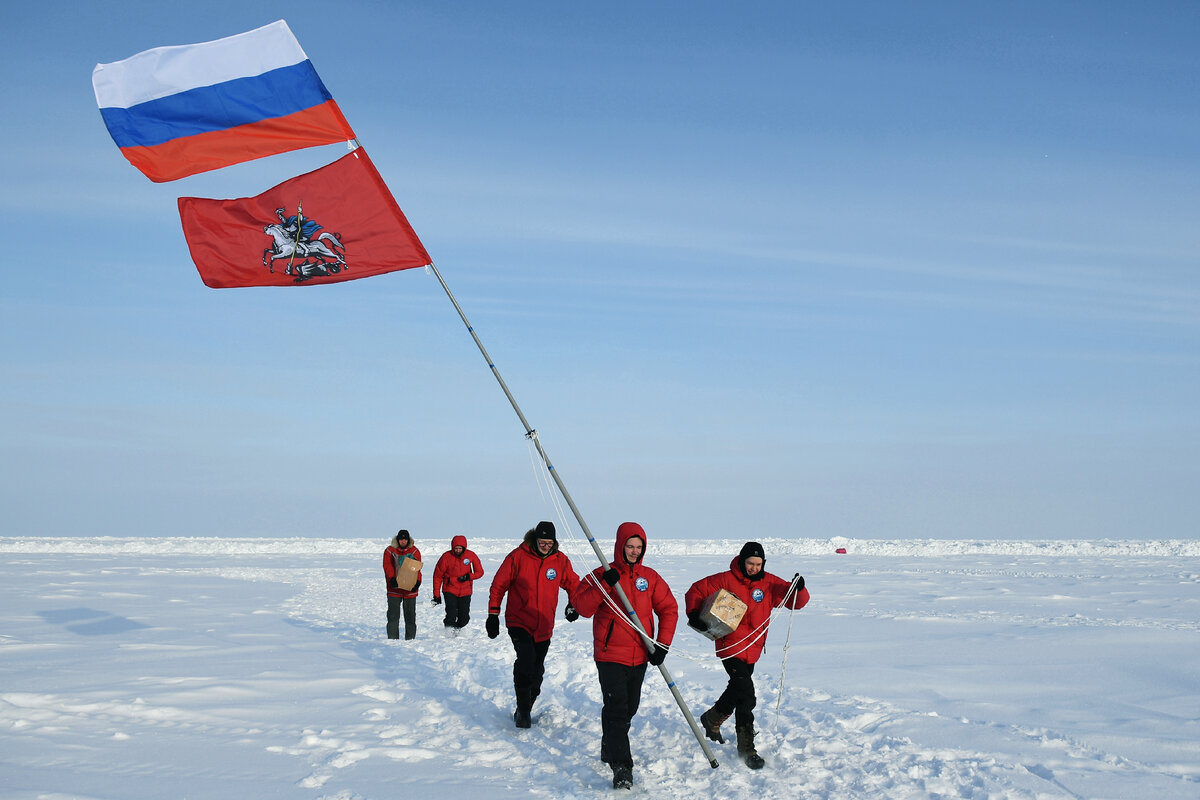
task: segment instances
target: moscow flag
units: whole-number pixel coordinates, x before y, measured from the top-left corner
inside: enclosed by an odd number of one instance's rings
[[[200,44],[153,48],[117,62],[97,64],[93,72],[93,88],[106,128],[127,159],[153,181],[164,182],[266,156],[309,147],[353,140],[355,135],[284,20],[248,32]]]
[[[431,259],[364,150],[359,148],[329,165],[291,179],[254,197],[226,200],[186,197],[177,200],[183,229],[194,262],[205,285],[214,288],[319,284],[346,281],[431,264]]]

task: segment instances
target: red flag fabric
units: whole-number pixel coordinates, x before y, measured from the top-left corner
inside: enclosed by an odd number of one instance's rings
[[[226,200],[188,197],[178,198],[180,217],[190,253],[204,283],[211,288],[320,284],[346,281],[431,264],[431,259],[362,147],[330,164],[282,183],[254,197]]]

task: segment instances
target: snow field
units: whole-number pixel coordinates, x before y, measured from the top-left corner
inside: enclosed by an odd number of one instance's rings
[[[0,590],[0,798],[280,797],[340,800],[472,793],[480,798],[609,796],[612,775],[598,759],[600,698],[591,655],[590,621],[559,622],[547,661],[546,683],[529,731],[512,727],[511,648],[505,636],[490,642],[482,630],[489,576],[510,544],[472,543],[488,571],[474,597],[471,626],[455,637],[446,635],[427,588],[418,602],[418,638],[412,642],[384,640],[381,551],[283,554],[293,539],[249,551],[214,540],[151,540],[144,545],[110,542],[107,552],[80,553],[61,542],[1,539]],[[650,669],[631,736],[636,763],[634,794],[688,798],[1191,798],[1200,794],[1200,694],[1196,677],[1200,558],[1125,543],[1114,556],[1044,547],[1032,553],[963,554],[962,542],[927,556],[801,554],[767,543],[769,571],[805,574],[814,600],[792,618],[781,700],[780,679],[789,615],[778,616],[755,674],[763,771],[751,772],[738,763],[732,743],[712,746],[721,767],[712,771],[657,671]],[[681,625],[668,666],[695,715],[709,706],[726,682],[709,642]],[[680,598],[692,580],[724,567],[732,553],[714,551],[714,544],[666,542],[647,556]],[[578,571],[592,568],[590,551],[571,552]],[[422,540],[428,561],[441,549]]]

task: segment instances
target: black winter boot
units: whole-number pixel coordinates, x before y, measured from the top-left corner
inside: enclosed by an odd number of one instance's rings
[[[534,699],[530,691],[526,688],[520,688],[516,690],[516,710],[514,714],[514,720],[516,728],[531,728],[531,711]]]
[[[729,718],[729,713],[722,714],[716,711],[715,707],[703,713],[700,718],[700,722],[707,737],[711,740],[723,744],[726,742],[720,731],[721,724]]]
[[[627,765],[613,765],[613,785],[614,789],[632,789],[633,781],[632,767]]]
[[[736,725],[737,749],[745,764],[750,768],[755,770],[760,769],[765,765],[764,759],[757,753],[754,742],[755,734],[752,724]]]

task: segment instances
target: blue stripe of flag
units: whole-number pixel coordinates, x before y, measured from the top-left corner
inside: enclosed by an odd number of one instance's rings
[[[174,94],[127,108],[102,108],[101,113],[106,125],[118,147],[144,146],[151,147],[177,138],[226,129],[241,125],[284,116],[319,105],[332,99],[309,60],[270,71],[257,76],[242,78]]]

